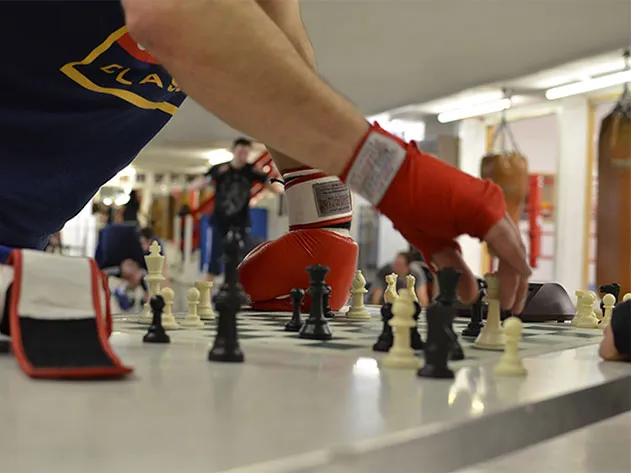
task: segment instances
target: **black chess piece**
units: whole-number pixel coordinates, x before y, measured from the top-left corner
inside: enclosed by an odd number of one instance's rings
[[[301,317],[301,307],[302,301],[304,297],[304,291],[300,288],[293,288],[290,294],[292,301],[293,308],[292,317],[289,322],[285,326],[285,331],[294,332],[299,332],[303,324]]]
[[[602,299],[603,296],[608,293],[614,295],[617,304],[620,299],[621,286],[617,283],[612,283],[610,284],[604,284],[599,287],[599,291]],[[600,305],[601,313],[605,314],[604,313],[604,303],[601,299]]]
[[[378,338],[377,342],[373,346],[373,351],[382,352],[388,352],[393,344],[393,330],[389,323],[393,316],[391,303],[386,303],[382,305],[380,312],[381,312],[383,326],[382,331]]]
[[[238,265],[245,246],[243,232],[236,228],[230,228],[223,241],[225,260],[225,279],[215,299],[215,303],[218,314],[217,333],[213,346],[208,355],[209,361],[238,363],[244,361],[244,355],[239,345],[237,329],[237,315],[242,305],[247,299],[244,291],[239,281],[239,274]]]
[[[166,333],[162,324],[162,317],[165,305],[165,301],[161,295],[155,295],[150,298],[149,304],[152,311],[152,322],[147,332],[143,338],[143,343],[170,343],[170,338]]]
[[[411,348],[416,351],[420,351],[424,349],[424,344],[422,339],[418,330],[418,323],[419,319],[422,309],[421,305],[417,302],[415,302],[415,312],[413,317],[416,323],[416,325],[410,329]]]
[[[320,340],[328,340],[332,338],[332,333],[325,317],[323,303],[323,297],[325,289],[325,276],[330,271],[328,267],[321,265],[315,265],[307,267],[307,271],[310,276],[310,286],[309,290],[312,301],[309,316],[302,327],[299,333],[301,338]]]
[[[461,273],[452,268],[442,268],[437,274],[440,291],[439,295],[426,311],[426,315],[428,326],[428,334],[425,346],[425,365],[416,373],[420,377],[450,379],[454,378],[454,373],[448,366],[448,360],[450,356],[458,355],[458,349],[462,350],[453,331],[453,321],[456,312],[453,305],[456,299],[456,290]]]
[[[446,312],[450,311],[450,315],[446,317],[446,327],[451,339],[451,347],[449,355],[451,361],[459,361],[465,359],[463,350],[459,342],[458,337],[453,328],[453,321],[456,315],[456,310],[453,305],[457,300],[457,288],[461,273],[453,268],[444,268],[438,271],[437,276],[439,284],[440,292],[436,299],[436,303],[444,307]]]
[[[484,325],[483,322],[484,317],[488,309],[488,305],[485,300],[487,293],[487,286],[484,278],[477,278],[478,286],[479,290],[478,294],[478,298],[471,308],[471,318],[469,323],[462,333],[462,336],[476,338],[478,337]]]
[[[326,284],[325,285],[325,286],[323,294],[323,298],[324,316],[327,318],[334,318],[335,314],[332,310],[329,304],[330,297],[332,289],[330,285]]]
[[[426,312],[426,316],[428,327],[427,339],[425,343],[424,353],[425,365],[417,371],[417,376],[422,377],[444,379],[450,379],[454,378],[454,373],[448,366],[448,360],[452,345],[453,339],[448,329],[449,319],[453,312],[447,307],[436,302],[430,305]]]
[[[0,340],[0,354],[6,354],[11,353],[11,344],[10,340]]]

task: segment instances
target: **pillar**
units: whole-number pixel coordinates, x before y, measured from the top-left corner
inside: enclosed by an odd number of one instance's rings
[[[144,171],[144,182],[141,189],[142,200],[140,205],[141,223],[144,226],[151,226],[151,213],[155,183],[155,174],[150,171]],[[146,220],[144,216],[147,216]]]
[[[559,102],[557,113],[558,125],[558,141],[559,145],[556,187],[556,231],[554,261],[555,281],[563,285],[570,294],[579,289],[584,289],[582,280],[585,242],[586,215],[587,181],[589,173],[588,162],[589,108],[587,99],[580,97],[572,97]]]
[[[460,169],[469,174],[478,177],[480,176],[480,167],[481,161],[486,152],[487,147],[486,138],[486,125],[482,119],[472,118],[460,122],[460,148],[459,165]],[[479,240],[463,235],[458,240],[461,247],[464,260],[472,270],[474,274],[481,275],[484,271],[482,267],[482,246]]]

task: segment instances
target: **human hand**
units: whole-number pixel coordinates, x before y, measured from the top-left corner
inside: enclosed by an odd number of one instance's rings
[[[503,309],[518,315],[523,310],[528,288],[528,280],[531,274],[531,270],[527,262],[526,251],[517,227],[509,217],[506,216],[491,228],[484,238],[492,254],[498,257],[499,265],[497,274],[500,287],[500,303]],[[457,247],[449,247],[433,255],[433,262],[438,268],[445,267],[452,267],[462,272],[458,290],[458,297],[465,303],[470,303],[476,300],[478,296],[478,287],[476,277],[466,263]]]

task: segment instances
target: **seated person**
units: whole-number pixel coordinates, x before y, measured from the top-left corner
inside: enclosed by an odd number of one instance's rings
[[[422,307],[427,307],[428,303],[428,295],[425,276],[423,272],[416,272],[410,265],[411,261],[410,254],[406,252],[399,252],[396,256],[392,264],[384,266],[378,273],[374,288],[370,298],[371,304],[379,305],[383,303],[383,296],[387,287],[385,276],[394,272],[398,275],[397,284],[397,292],[406,287],[406,276],[411,273],[416,279],[416,294]]]
[[[118,305],[122,311],[130,311],[136,306],[136,296],[139,289],[142,289],[143,295],[141,301],[141,306],[148,297],[148,286],[144,279],[147,273],[145,269],[136,261],[128,258],[122,261],[119,267],[109,268],[104,271],[108,276],[116,277],[123,281],[115,287],[113,295]]]
[[[611,361],[631,361],[631,300],[617,304],[613,311],[611,321],[604,331],[604,337],[600,345],[599,354],[604,360]]]
[[[157,236],[154,230],[150,227],[145,227],[140,230],[140,242],[144,253],[147,254],[149,253],[149,248],[152,242],[156,241],[160,244],[161,248],[163,247],[162,243]]]

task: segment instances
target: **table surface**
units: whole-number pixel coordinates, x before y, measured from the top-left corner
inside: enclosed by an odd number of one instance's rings
[[[138,334],[116,332],[111,343],[124,362],[137,370],[128,380],[112,382],[59,382],[30,380],[20,371],[10,355],[0,356],[0,465],[7,473],[105,473],[120,472],[149,473],[177,471],[181,473],[214,473],[226,471],[294,471],[307,466],[315,471],[339,471],[333,464],[349,452],[369,451],[412,441],[417,442],[440,431],[455,432],[459,425],[469,422],[497,418],[497,414],[622,380],[631,379],[631,367],[625,364],[599,362],[595,345],[524,359],[530,374],[525,378],[495,378],[489,365],[459,368],[455,381],[418,379],[414,371],[383,370],[375,359],[322,353],[288,352],[281,347],[248,347],[245,364],[223,364],[207,362],[208,343],[189,341],[167,345],[143,345]],[[254,469],[240,469],[264,462]]]
[[[628,450],[631,443],[631,413],[625,413],[558,437],[554,439],[493,460],[460,470],[455,473],[560,473],[631,473],[631,455]]]

